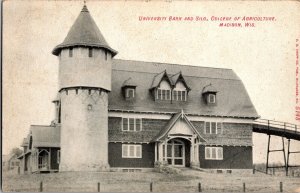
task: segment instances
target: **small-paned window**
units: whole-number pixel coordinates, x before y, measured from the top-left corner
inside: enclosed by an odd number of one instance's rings
[[[208,134],[222,134],[223,130],[222,132],[222,123],[220,122],[205,122],[205,133]]]
[[[138,118],[122,118],[122,131],[142,131],[142,119]]]
[[[214,94],[209,94],[208,97],[208,103],[215,103],[216,101],[216,95]]]
[[[223,147],[205,147],[205,159],[212,160],[223,160]]]
[[[161,89],[157,89],[157,92],[156,99],[161,100],[171,100],[171,90]]]
[[[73,57],[73,48],[70,48],[69,51],[69,57]]]
[[[134,98],[135,96],[135,89],[131,88],[126,88],[125,93],[126,98]]]
[[[173,90],[173,100],[176,101],[186,101],[186,99],[187,97],[186,98],[187,92],[182,90],[183,91],[177,90]]]
[[[122,158],[142,158],[142,146],[140,145],[122,144],[122,145]]]
[[[89,48],[89,53],[88,51],[89,55],[88,53],[89,57],[93,57],[93,49],[91,48]]]

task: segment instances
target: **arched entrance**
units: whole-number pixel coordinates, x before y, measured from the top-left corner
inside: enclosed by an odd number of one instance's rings
[[[190,142],[187,140],[179,138],[176,138],[168,140],[167,145],[168,146],[164,149],[167,151],[165,159],[168,163],[168,164],[179,167],[189,167],[190,165]]]

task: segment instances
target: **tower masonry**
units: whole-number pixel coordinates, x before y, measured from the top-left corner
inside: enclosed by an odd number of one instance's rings
[[[107,43],[90,14],[85,4],[84,7],[62,43],[55,47],[52,53],[59,57],[59,98],[61,109],[61,116],[60,120],[61,128],[61,137],[60,141],[61,151],[61,155],[59,171],[105,171],[109,169],[108,158],[108,94],[111,89],[111,71],[112,59],[117,53]]]

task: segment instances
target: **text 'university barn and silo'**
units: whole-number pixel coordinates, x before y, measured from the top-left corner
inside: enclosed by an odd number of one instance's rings
[[[233,17],[221,16],[223,17],[213,16],[209,17],[203,16],[205,17],[199,16],[149,16],[139,16],[139,21],[154,21],[152,22],[169,21],[171,22],[176,21],[185,21],[189,22],[193,21],[198,22],[209,22],[207,21],[215,22],[219,22],[218,25],[220,27],[256,27],[256,22],[272,22],[276,21],[276,17],[260,16],[246,16],[238,17],[240,16]]]

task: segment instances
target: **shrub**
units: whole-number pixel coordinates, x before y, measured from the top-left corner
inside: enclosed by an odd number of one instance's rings
[[[169,164],[165,161],[157,161],[156,163],[155,161],[154,167],[154,171],[167,174],[178,174],[182,171],[180,169],[176,168],[172,167],[174,166],[167,165]]]

